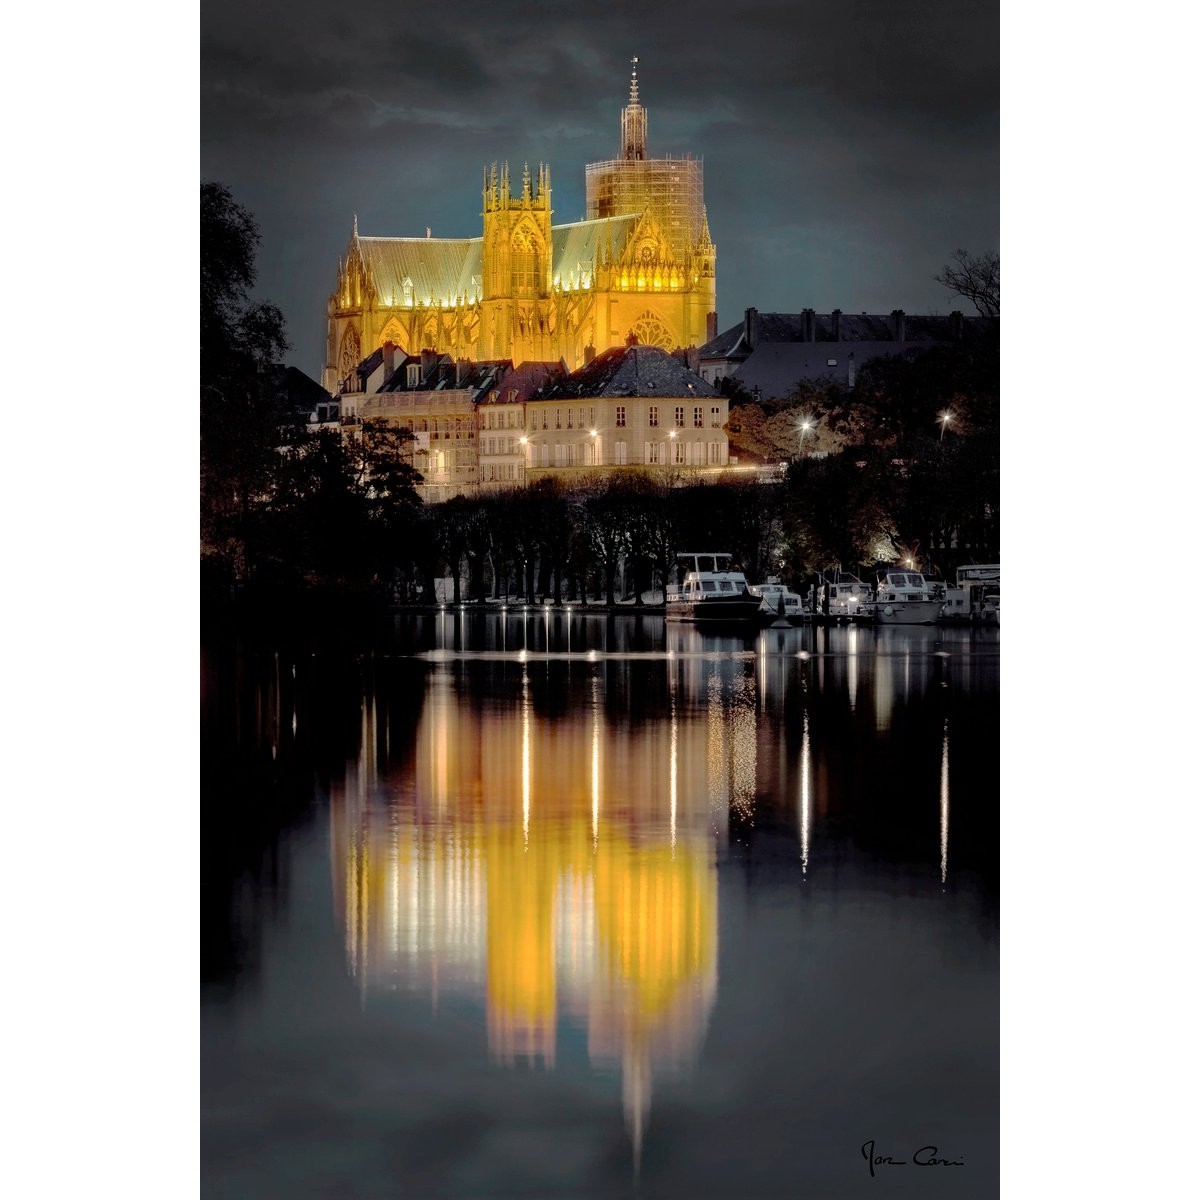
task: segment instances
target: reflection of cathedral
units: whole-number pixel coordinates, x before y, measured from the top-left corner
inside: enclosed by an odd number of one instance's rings
[[[617,728],[604,720],[598,688],[588,708],[550,723],[535,716],[526,688],[521,703],[473,713],[458,702],[447,677],[433,677],[417,733],[412,789],[393,795],[387,781],[374,778],[369,753],[332,802],[335,891],[345,922],[348,965],[365,991],[398,983],[485,998],[490,1051],[498,1061],[554,1064],[560,1018],[586,1029],[592,1063],[620,1067],[630,1132],[639,1146],[650,1106],[653,1072],[686,1068],[699,1052],[717,990],[717,843],[724,835],[727,787],[713,777],[711,737],[730,701],[710,697],[709,707],[642,728]],[[364,747],[377,745],[374,729],[364,729]]]
[[[704,203],[702,160],[648,157],[647,113],[640,103],[635,65],[628,104],[622,114],[621,156],[586,167],[587,220],[553,226],[549,167],[541,164],[533,175],[527,165],[518,184],[505,165],[484,170],[482,237],[457,239],[359,236],[357,221],[328,306],[328,332],[324,386],[332,392],[375,349],[390,342],[413,354],[430,348],[459,359],[564,362],[571,371],[605,348],[624,345],[633,333],[639,342],[671,350],[705,343],[716,334],[715,248],[709,233]]]

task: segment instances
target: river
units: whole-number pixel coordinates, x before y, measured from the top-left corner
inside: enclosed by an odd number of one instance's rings
[[[383,637],[326,639],[321,633],[206,647],[202,675],[202,1170],[205,1197],[466,1197],[985,1197],[998,1195],[999,1049],[998,940],[999,630],[799,627],[742,634],[706,633],[657,618],[516,610],[399,616]]]

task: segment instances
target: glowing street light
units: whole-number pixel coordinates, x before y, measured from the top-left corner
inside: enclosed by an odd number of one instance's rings
[[[937,416],[941,426],[939,437],[939,443],[943,440],[947,426],[951,423],[953,416],[952,411],[945,410]]]
[[[799,445],[797,457],[802,457],[803,451],[803,444],[805,436],[815,427],[815,423],[808,418],[804,418],[798,426],[799,438]]]

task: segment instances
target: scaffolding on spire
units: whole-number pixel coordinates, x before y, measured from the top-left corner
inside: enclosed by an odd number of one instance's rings
[[[639,99],[637,73],[638,59],[634,57],[629,106],[622,110],[622,156],[586,165],[586,219],[649,214],[659,228],[676,263],[687,264],[706,230],[703,197],[703,161],[690,156],[650,158],[646,147],[647,113]]]

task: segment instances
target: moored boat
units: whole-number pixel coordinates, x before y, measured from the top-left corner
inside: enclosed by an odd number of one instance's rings
[[[774,578],[765,583],[748,585],[749,592],[762,598],[759,619],[764,624],[783,622],[793,625],[799,625],[812,616],[811,610],[800,595],[792,591]]]
[[[873,589],[870,585],[849,572],[837,571],[825,580],[823,587],[825,593],[824,616],[830,621],[854,620],[859,618],[865,608],[869,610],[873,597]]]
[[[931,624],[937,620],[942,610],[943,600],[931,582],[926,580],[922,574],[912,569],[896,567],[883,570],[869,613],[863,614],[863,618],[885,624]]]
[[[731,570],[732,555],[725,553],[686,553],[677,556],[680,561],[690,564],[681,585],[668,585],[665,606],[666,616],[670,619],[704,622],[757,622],[764,598],[751,594],[743,572]]]
[[[957,568],[955,586],[947,589],[941,620],[949,622],[970,622],[984,624],[998,624],[998,617],[1000,590],[1000,568],[998,564],[973,564]]]

